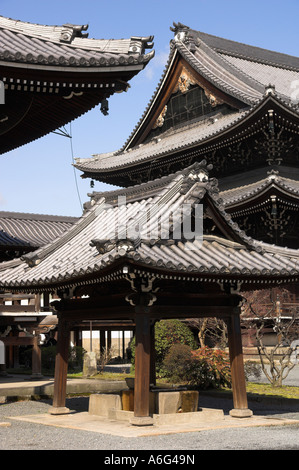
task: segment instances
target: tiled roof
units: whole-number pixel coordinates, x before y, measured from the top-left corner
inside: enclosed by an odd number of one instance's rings
[[[153,52],[145,55],[145,49],[152,47],[152,37],[133,37],[126,39],[89,39],[86,32],[88,25],[81,26],[69,24],[61,26],[48,26],[28,23],[0,17],[0,60],[18,63],[40,64],[47,66],[94,67],[111,67],[146,63],[152,58]]]
[[[127,39],[88,39],[86,31],[88,27],[69,24],[61,26],[47,26],[17,21],[0,16],[0,78],[5,88],[5,103],[1,107],[1,131],[0,154],[9,151],[59,129],[101,103],[101,112],[108,114],[108,98],[115,93],[126,91],[129,86],[129,81],[145,67],[154,55],[154,51],[146,52],[153,47],[152,36],[144,37],[131,37]]]
[[[172,28],[175,33],[175,37],[171,42],[170,54],[162,76],[151,99],[139,121],[122,148],[127,148],[143,122],[161,92],[162,86],[170,70],[176,54],[180,53],[192,67],[217,87],[251,106],[262,98],[266,87],[270,84],[277,86],[277,92],[282,94],[284,98],[290,98],[295,89],[290,88],[291,82],[299,79],[299,58],[260,48],[251,46],[193,30],[179,23]]]
[[[297,198],[299,198],[299,181],[284,177],[278,174],[272,173],[267,176],[267,177],[250,184],[245,185],[222,191],[221,192],[221,196],[224,201],[225,206],[228,207],[247,201],[263,193],[271,188],[276,188],[280,189],[284,193],[292,195]]]
[[[96,154],[91,158],[83,159],[79,158],[75,159],[75,167],[82,171],[98,171],[105,172],[105,170],[130,167],[131,164],[136,165],[149,159],[160,158],[169,153],[178,151],[196,144],[217,134],[229,127],[242,118],[246,113],[233,112],[225,115],[220,114],[198,122],[184,126],[178,129],[171,129],[160,136],[146,143],[128,150],[119,151],[103,154]]]
[[[248,113],[262,106],[270,94],[289,112],[298,115],[298,106],[294,100],[294,83],[299,80],[299,58],[238,43],[202,33],[181,25],[175,25],[175,36],[171,43],[171,49],[168,61],[160,81],[152,97],[138,123],[122,148],[118,151],[102,154],[96,154],[90,158],[76,160],[75,166],[88,177],[101,178],[113,178],[113,172],[123,168],[124,172],[144,162],[156,161],[167,154],[174,154],[179,151],[200,144],[211,137],[217,137],[224,131],[247,118]],[[163,132],[159,136],[146,143],[135,145],[134,140],[149,118],[150,114],[161,97],[163,87],[175,61],[175,57],[180,55],[185,59],[191,67],[215,87],[243,103],[240,110],[233,111],[229,114],[214,116],[212,118],[200,119],[195,123],[190,123],[181,127],[176,127]]]
[[[200,276],[203,280],[232,279],[250,283],[252,279],[264,282],[289,281],[299,276],[299,251],[276,247],[252,240],[241,231],[224,209],[223,202],[218,193],[216,180],[208,180],[206,163],[202,162],[174,175],[169,179],[162,179],[165,183],[155,195],[147,195],[124,205],[106,204],[103,197],[93,198],[87,211],[64,235],[46,246],[20,259],[0,264],[0,287],[12,290],[16,289],[29,291],[50,290],[60,286],[74,286],[111,278],[119,269],[120,264],[128,263],[140,270],[154,270],[157,275],[183,276],[187,278]],[[204,235],[202,246],[198,240],[188,240],[183,237],[175,239],[171,231],[169,239],[156,234],[156,238],[147,236],[155,226],[156,221],[168,222],[169,212],[179,208],[188,203],[200,203],[217,222],[223,234],[209,233]],[[131,237],[121,236],[121,230],[126,225],[133,232]],[[111,202],[113,192],[109,192]],[[150,190],[149,182],[146,189]],[[140,230],[135,232],[137,225]],[[151,217],[147,218],[150,210]]]
[[[77,218],[73,217],[54,216],[50,215],[33,214],[10,212],[2,212],[0,214],[0,248],[2,249],[24,247],[28,247],[35,249],[49,243],[59,237],[73,225]]]

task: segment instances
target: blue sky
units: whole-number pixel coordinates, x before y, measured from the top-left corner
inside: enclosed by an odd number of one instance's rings
[[[135,126],[148,103],[157,85],[165,66],[173,33],[169,29],[173,22],[180,22],[201,31],[237,41],[293,55],[299,56],[298,24],[299,12],[299,0],[253,0],[249,1],[231,0],[153,0],[146,2],[132,0],[128,2],[117,0],[106,2],[91,0],[52,0],[48,2],[33,0],[0,0],[0,15],[29,22],[52,25],[60,25],[66,23],[89,24],[89,37],[110,39],[127,38],[131,36],[142,36],[155,35],[154,44],[156,55],[147,68],[130,82],[131,87],[127,93],[116,95],[109,100],[109,116],[103,116],[98,107],[73,122],[71,127],[73,152],[75,157],[87,158],[93,154],[115,150],[121,147]],[[55,134],[51,134],[34,142],[0,156],[0,211],[26,212],[77,216],[81,215],[81,202],[88,200],[87,193],[91,191],[89,180],[82,180],[81,173],[73,170],[70,140]],[[94,190],[104,191],[109,186],[96,182]],[[79,190],[78,196],[76,184]]]

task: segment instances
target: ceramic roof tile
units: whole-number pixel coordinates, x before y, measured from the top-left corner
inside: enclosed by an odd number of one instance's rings
[[[19,246],[25,247],[30,247],[35,249],[52,241],[61,235],[73,225],[77,218],[71,217],[32,214],[8,212],[1,211],[0,214],[0,248],[16,248]]]
[[[153,47],[152,37],[133,37],[126,39],[87,39],[87,25],[78,26],[69,24],[60,26],[50,26],[27,23],[13,20],[0,16],[0,60],[34,64],[89,67],[134,65],[147,62],[154,56],[154,50],[146,55],[145,50]]]

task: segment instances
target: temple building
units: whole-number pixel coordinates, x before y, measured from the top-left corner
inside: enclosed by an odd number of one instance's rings
[[[122,148],[115,152],[95,155],[90,158],[78,158],[75,166],[83,172],[82,177],[127,187],[170,174],[204,158],[214,167],[210,175],[218,179],[220,192],[226,209],[242,229],[253,238],[282,246],[298,248],[299,208],[299,137],[299,58],[242,44],[193,30],[179,23],[173,26],[174,37],[170,45],[170,55],[160,82],[142,117]]]
[[[161,319],[217,317],[223,319],[228,326],[229,352],[232,376],[233,408],[229,414],[237,418],[249,417],[253,414],[248,408],[242,350],[240,318],[243,293],[284,285],[297,286],[299,277],[299,252],[295,233],[298,226],[298,104],[294,98],[293,84],[299,79],[299,59],[222,39],[195,31],[179,23],[174,25],[169,59],[158,87],[139,122],[123,147],[117,151],[77,160],[75,166],[82,171],[84,177],[117,185],[120,189],[103,193],[93,192],[85,206],[84,214],[56,239],[34,251],[0,264],[0,289],[38,295],[54,293],[60,298],[51,304],[58,319],[58,337],[53,405],[50,411],[53,415],[69,413],[65,405],[68,349],[70,332],[94,322],[103,329],[114,327],[134,329],[136,339],[134,405],[127,418],[132,425],[152,425],[153,419],[150,404],[150,394],[155,383],[154,324]]]

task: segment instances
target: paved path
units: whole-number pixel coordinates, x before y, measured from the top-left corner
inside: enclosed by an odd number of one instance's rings
[[[230,418],[228,413],[232,406],[231,399],[221,398],[206,394],[200,394],[200,406],[224,410],[224,417],[217,422],[201,423],[195,425],[165,426],[143,428],[133,427],[127,423],[113,422],[97,417],[93,417],[88,414],[88,397],[67,398],[67,405],[74,413],[60,417],[48,415],[48,410],[51,404],[51,399],[47,399],[0,404],[0,449],[20,450],[24,449],[91,450],[132,450],[132,456],[138,450],[215,450],[245,450],[249,449],[262,450],[282,450],[299,449],[299,406],[291,406],[268,402],[250,402],[249,407],[254,411],[254,417],[247,419]],[[22,376],[0,377],[0,397],[9,392],[13,394],[22,390],[25,395],[31,395],[31,391],[49,391],[53,384],[52,377],[35,383]],[[107,392],[112,383],[98,380],[68,379],[68,389],[83,393],[98,390],[104,386]],[[117,387],[125,387],[125,381],[119,381]]]
[[[188,427],[183,430],[163,428],[164,432],[135,429],[125,423],[110,423],[106,424],[104,419],[96,419],[85,416],[88,408],[88,397],[67,398],[67,406],[76,412],[70,417],[61,417],[60,422],[49,424],[49,418],[58,418],[48,416],[47,411],[51,403],[50,400],[17,402],[0,405],[0,421],[6,422],[8,426],[0,428],[0,450],[102,450],[102,454],[97,454],[98,464],[103,462],[100,458],[113,455],[139,456],[140,460],[143,455],[142,451],[148,451],[164,455],[170,453],[196,455],[198,450],[299,450],[299,413],[281,412],[273,411],[265,417],[258,414],[248,420],[242,420],[229,418],[226,411],[229,406],[229,400],[217,400],[217,404],[211,397],[202,398],[202,404],[224,405],[225,417],[221,423],[193,428]],[[266,410],[257,410],[257,414]]]

